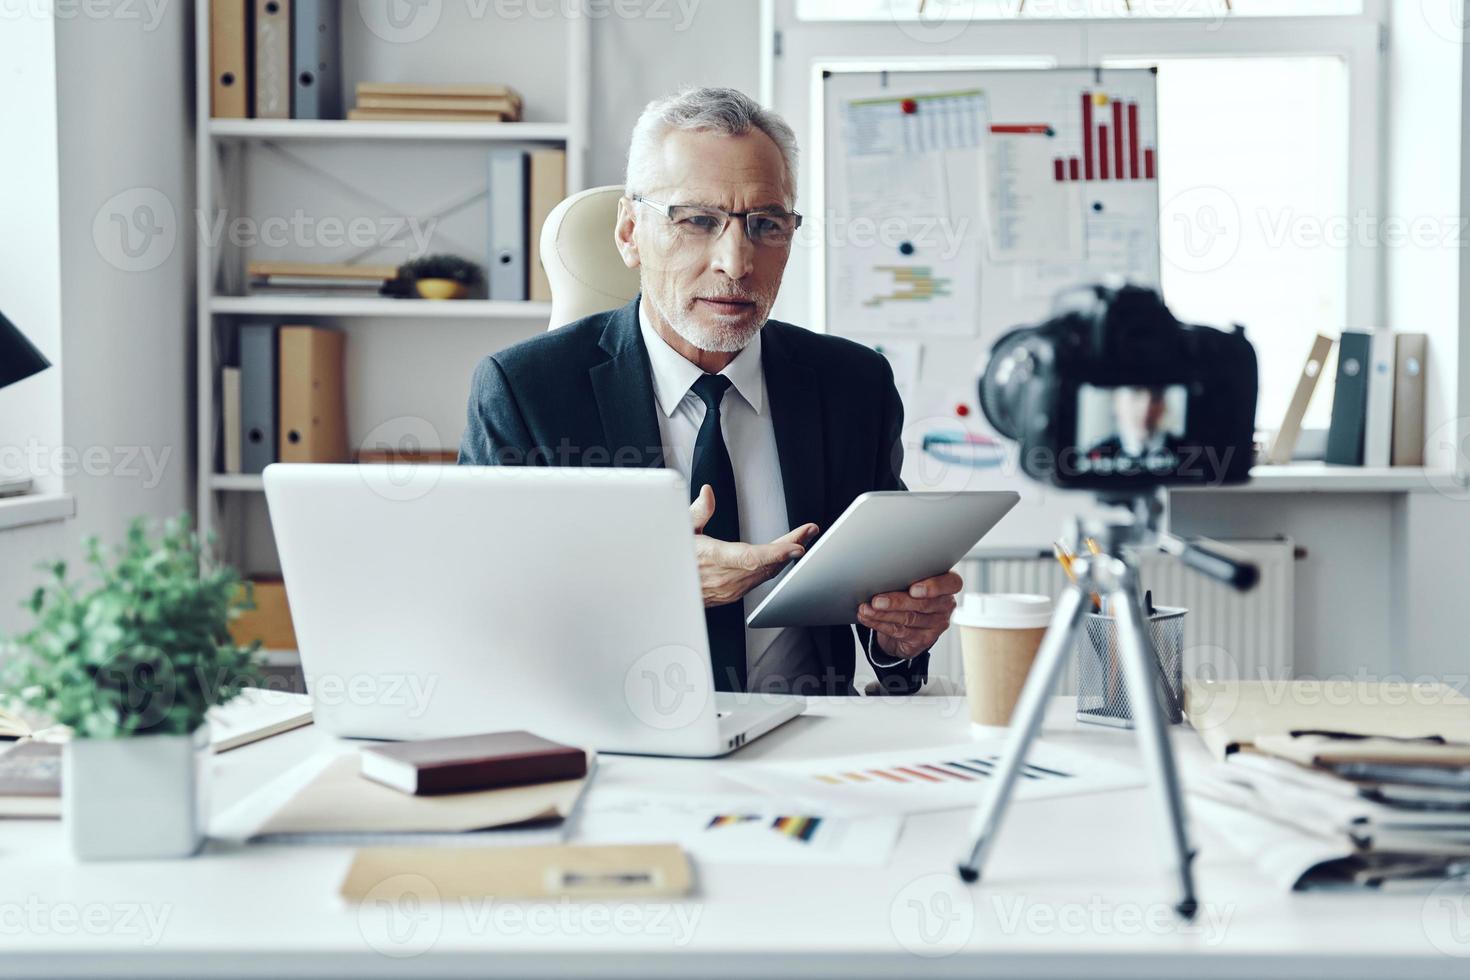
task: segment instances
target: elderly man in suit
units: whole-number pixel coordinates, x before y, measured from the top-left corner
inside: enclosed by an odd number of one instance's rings
[[[641,294],[624,307],[593,315],[484,358],[475,372],[459,459],[463,464],[673,467],[690,483],[692,519],[716,688],[809,694],[852,694],[858,646],[888,693],[916,692],[926,679],[930,648],[947,627],[962,582],[953,572],[915,583],[906,591],[877,595],[855,609],[850,627],[747,629],[743,619],[773,585],[770,580],[864,491],[900,489],[902,407],[887,360],[861,344],[769,319],[801,217],[795,213],[797,150],[795,135],[785,121],[736,90],[694,89],[648,104],[633,131],[614,241],[626,264],[640,271]]]

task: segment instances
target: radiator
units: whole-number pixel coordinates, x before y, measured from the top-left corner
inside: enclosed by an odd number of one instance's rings
[[[1256,562],[1260,569],[1260,581],[1252,591],[1243,594],[1188,569],[1178,561],[1160,553],[1149,553],[1140,560],[1139,572],[1144,588],[1152,591],[1155,605],[1187,607],[1184,640],[1185,677],[1234,677],[1256,679],[1287,679],[1293,676],[1294,542],[1285,539],[1224,541]],[[1066,585],[1065,575],[1054,557],[1010,552],[969,559],[960,566],[967,592],[1024,592],[1058,596]],[[963,671],[959,656],[957,630],[951,630],[942,649],[935,649],[931,674],[961,683]],[[1069,665],[1059,693],[1074,693],[1074,672]]]

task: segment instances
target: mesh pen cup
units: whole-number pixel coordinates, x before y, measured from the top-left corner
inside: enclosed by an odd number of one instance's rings
[[[1133,719],[1126,688],[1117,620],[1111,616],[1088,614],[1076,653],[1078,702],[1077,719],[1081,721],[1123,728],[1133,728]],[[1182,719],[1182,656],[1184,623],[1187,610],[1182,608],[1157,607],[1147,621],[1154,651],[1168,694],[1167,704],[1163,705],[1163,714],[1169,724],[1178,724]]]

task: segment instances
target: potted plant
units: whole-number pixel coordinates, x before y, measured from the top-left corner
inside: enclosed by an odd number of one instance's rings
[[[167,521],[155,537],[141,518],[132,522],[124,543],[109,555],[94,537],[85,543],[86,560],[96,581],[87,588],[69,581],[64,561],[49,566],[49,581],[36,589],[26,604],[36,619],[32,628],[8,644],[7,688],[23,704],[72,730],[63,752],[63,818],[75,856],[82,860],[179,857],[193,854],[202,842],[200,766],[208,746],[207,710],[261,680],[257,643],[245,648],[232,642],[227,623],[253,602],[233,569],[205,565],[199,539],[185,518]]]
[[[421,298],[438,300],[463,298],[483,284],[484,274],[481,267],[468,259],[448,254],[436,254],[420,257],[404,264],[399,269],[398,278],[412,282],[417,293]]]

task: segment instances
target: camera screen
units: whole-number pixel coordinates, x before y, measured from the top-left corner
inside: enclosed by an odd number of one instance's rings
[[[1102,387],[1084,384],[1078,388],[1076,446],[1078,450],[1076,469],[1082,475],[1101,475],[1170,474],[1179,468],[1180,448],[1186,430],[1187,388],[1183,385]]]

